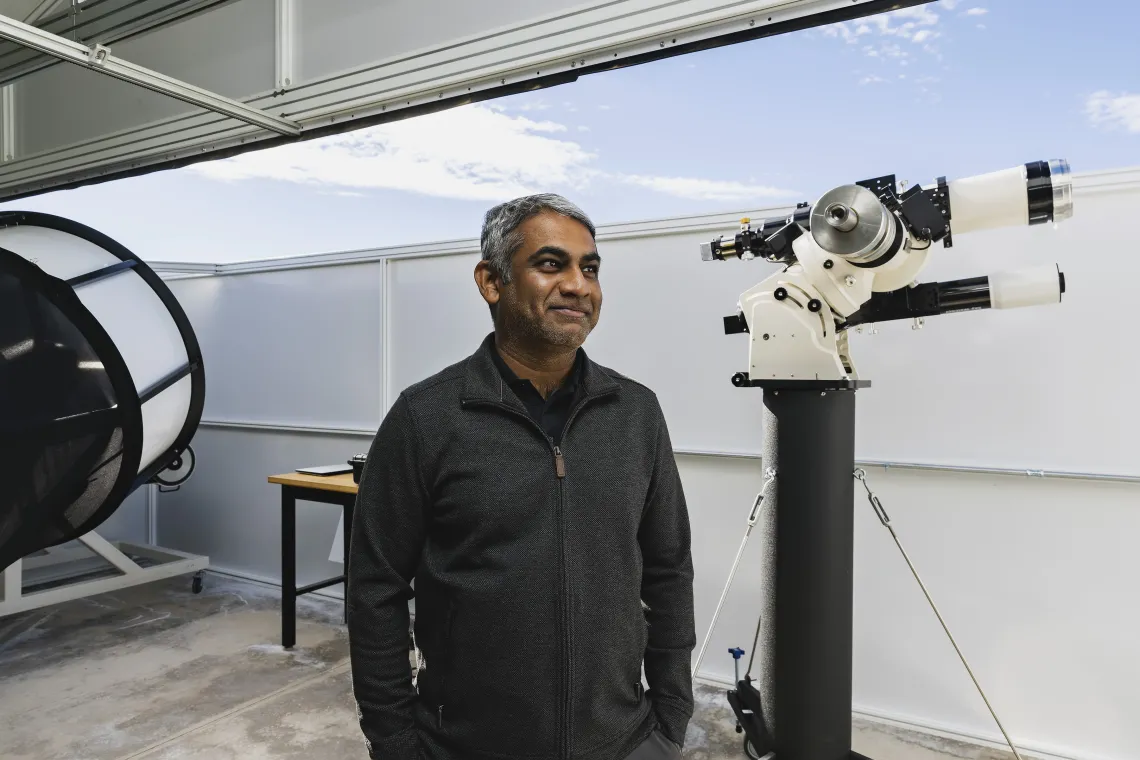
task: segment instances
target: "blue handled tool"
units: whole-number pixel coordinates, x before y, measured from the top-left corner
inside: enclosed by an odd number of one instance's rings
[[[731,648],[727,651],[734,656],[734,670],[735,676],[734,683],[739,683],[739,661],[746,651],[740,648]]]

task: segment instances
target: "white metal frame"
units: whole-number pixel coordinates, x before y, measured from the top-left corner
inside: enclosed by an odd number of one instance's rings
[[[189,18],[199,13],[210,10],[232,0],[181,0],[173,3],[168,0],[102,0],[97,5],[73,6],[71,0],[44,0],[21,21],[56,34],[73,31],[77,20],[80,24],[77,33],[84,39],[98,39],[103,45],[111,45]],[[0,66],[0,82],[9,83],[27,75],[59,64],[59,60],[50,56],[35,55]]]
[[[296,41],[295,28],[295,0],[276,0],[275,69],[275,91],[284,92],[292,86],[295,78],[295,45]]]
[[[48,16],[55,6],[59,5],[60,0],[42,0],[28,15],[23,21],[27,24],[35,25]]]
[[[4,16],[0,16],[0,38],[4,38],[68,62],[85,66],[92,70],[179,100],[282,135],[299,136],[302,130],[297,123],[268,113],[264,111],[115,57],[108,47],[98,44],[89,47]]]
[[[205,160],[218,153],[233,154],[257,149],[278,136],[319,135],[402,117],[405,112],[452,106],[519,87],[535,86],[607,68],[618,62],[684,50],[686,44],[712,44],[729,35],[759,33],[768,27],[810,19],[831,13],[861,12],[882,0],[627,0],[587,3],[574,9],[521,20],[513,26],[451,40],[310,81],[298,82],[295,76],[295,0],[277,0],[275,18],[275,79],[264,91],[243,96],[241,104],[107,56],[93,68],[208,109],[131,127],[112,134],[94,134],[75,143],[9,161],[0,180],[0,198],[32,195],[59,187],[153,170],[184,160]],[[44,51],[82,65],[106,52],[96,44],[92,49],[60,38],[47,41]],[[7,29],[23,38],[0,34],[21,43],[38,39],[44,32],[6,22]],[[933,0],[900,0],[907,4],[922,4]]]
[[[78,539],[89,549],[118,571],[119,575],[92,579],[25,593],[25,566],[30,569],[37,564],[57,565],[62,568],[91,557],[87,552],[64,546],[48,549],[42,557],[20,559],[0,574],[0,618],[60,603],[205,570],[209,564],[209,557],[189,554],[169,549],[124,542],[110,542],[93,531]],[[140,565],[129,554],[158,563],[147,567]],[[88,572],[105,569],[105,565],[101,562],[96,565],[83,568]],[[40,579],[45,582],[58,579]]]

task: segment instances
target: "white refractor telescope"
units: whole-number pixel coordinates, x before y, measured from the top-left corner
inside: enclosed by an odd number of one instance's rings
[[[900,194],[893,175],[840,186],[823,194],[814,204],[801,203],[791,216],[767,220],[754,228],[746,218],[735,235],[725,235],[701,246],[703,260],[761,259],[787,266],[742,294],[736,315],[725,318],[725,333],[750,333],[749,371],[733,376],[734,385],[763,386],[775,380],[858,381],[858,374],[848,348],[847,330],[860,324],[931,316],[959,311],[989,308],[1003,309],[1060,302],[1066,285],[1056,264],[943,283],[916,283],[934,242],[950,248],[953,236],[981,230],[1063,221],[1072,215],[1072,185],[1068,163],[1062,159],[1028,163],[1008,169],[949,182],[941,176],[928,189],[916,184]]]

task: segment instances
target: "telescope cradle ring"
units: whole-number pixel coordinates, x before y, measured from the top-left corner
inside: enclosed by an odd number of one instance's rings
[[[29,482],[3,496],[0,509],[16,525],[0,538],[0,570],[35,551],[50,548],[89,533],[110,516],[134,490],[147,483],[186,451],[203,415],[205,383],[201,350],[186,313],[161,278],[125,246],[81,223],[41,212],[0,211],[0,289],[15,295],[6,305],[15,319],[0,327],[0,382],[25,391],[19,414],[15,407],[4,415],[14,424],[0,423],[0,448],[14,452],[9,464],[14,483]],[[161,370],[161,377],[140,374],[147,387],[139,387],[132,371],[147,345],[129,330],[133,307],[158,320],[181,341],[173,371],[156,359],[144,368]],[[123,292],[138,300],[107,307],[110,295]],[[96,313],[113,314],[120,323],[107,326]],[[175,385],[180,386],[150,408],[145,405]],[[31,483],[32,472],[40,470],[46,485]],[[127,289],[98,292],[99,286]],[[133,354],[123,354],[133,340]],[[41,381],[53,386],[42,391]]]

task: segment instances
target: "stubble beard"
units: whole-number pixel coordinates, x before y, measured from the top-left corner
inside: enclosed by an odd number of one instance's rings
[[[541,318],[531,319],[520,313],[507,298],[501,305],[508,308],[500,308],[501,324],[507,334],[532,345],[543,345],[575,350],[583,344],[593,328],[586,317],[578,322],[579,327],[577,331],[562,330]]]

